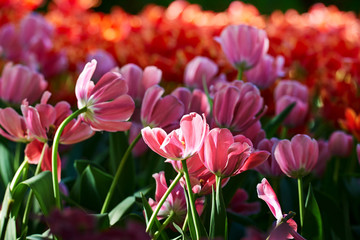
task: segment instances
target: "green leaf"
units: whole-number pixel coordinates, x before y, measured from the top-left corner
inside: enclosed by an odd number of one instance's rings
[[[91,216],[94,216],[97,221],[97,226],[99,230],[104,230],[109,228],[110,226],[110,222],[109,217],[107,213],[103,214],[91,214]]]
[[[86,160],[77,160],[74,162],[74,166],[79,175],[81,175],[83,172],[89,165],[95,167],[99,169],[101,169],[101,166],[92,161]]]
[[[51,210],[55,207],[55,201],[53,192],[52,181],[52,176],[50,171],[44,171],[39,174],[28,179],[18,184],[13,191],[14,207],[13,205],[12,214],[15,216],[17,216],[18,211],[26,193],[28,190],[28,188],[31,188],[37,200],[44,215],[48,215]]]
[[[8,225],[12,225],[12,224],[10,216],[10,212],[13,206],[14,202],[13,198],[12,198],[9,185],[8,184],[2,203],[2,207],[0,213],[0,239],[4,239],[7,233],[8,226],[11,230],[12,228],[13,227]],[[14,239],[16,239],[16,234],[15,237]]]
[[[295,107],[296,103],[294,102],[288,106],[279,114],[273,118],[265,125],[264,129],[266,133],[267,138],[269,139],[274,136],[276,132],[282,123],[285,119],[290,113],[293,108]]]
[[[145,196],[141,193],[140,193],[142,200],[142,202],[144,210],[145,217],[146,223],[147,226],[153,212],[152,209],[149,204]],[[156,231],[157,230],[161,227],[161,223],[155,217],[154,223],[155,221],[155,225],[152,226],[150,230],[150,234],[153,235]],[[163,230],[160,235],[160,238],[163,239],[169,239],[165,232]]]
[[[108,190],[111,184],[112,180],[112,176],[108,174],[93,166],[88,165],[82,173],[76,180],[70,192],[70,197],[82,206],[83,206],[94,211],[99,212],[105,199]]]
[[[304,237],[310,239],[318,240],[322,240],[323,238],[323,233],[322,220],[320,210],[315,197],[312,190],[311,184],[310,183],[307,196],[305,204],[304,222],[304,226],[302,232]]]
[[[109,216],[110,224],[111,226],[117,223],[131,207],[132,207],[136,200],[134,196],[129,196],[116,206],[114,209],[110,211]]]
[[[1,158],[0,165],[0,174],[1,180],[3,183],[5,187],[6,187],[9,182],[11,181],[14,174],[13,163],[13,157],[9,150],[4,144],[5,143],[0,142],[0,154]]]

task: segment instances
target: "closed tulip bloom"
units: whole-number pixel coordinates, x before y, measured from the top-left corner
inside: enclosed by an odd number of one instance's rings
[[[109,53],[101,49],[99,49],[97,50],[92,52],[87,56],[86,61],[89,62],[93,59],[95,59],[96,60],[98,64],[93,76],[94,79],[99,80],[104,74],[108,72],[115,67],[116,67],[116,62],[113,56]]]
[[[215,62],[214,62],[210,59],[206,57],[197,56],[188,63],[185,69],[184,76],[184,82],[187,87],[194,88],[203,89],[203,79],[204,79],[207,85],[207,87],[209,87],[215,79],[215,75],[216,75],[218,71],[218,67]]]
[[[261,182],[257,186],[257,194],[259,198],[265,201],[265,202],[276,219],[276,225],[280,225],[281,221],[286,215],[283,214],[277,197],[274,191],[268,181],[264,178],[263,178]],[[297,229],[297,225],[295,221],[293,219],[289,219],[285,224],[290,227],[290,229],[284,228],[285,231],[290,230],[290,231],[282,233],[280,232],[276,233],[281,235],[288,239],[292,239],[293,235],[297,235],[296,233]],[[282,238],[276,238],[279,239],[284,239]],[[276,230],[279,231],[280,229]]]
[[[263,56],[255,67],[245,72],[245,75],[248,81],[254,84],[261,89],[265,89],[269,87],[275,82],[277,78],[282,77],[285,75],[284,68],[283,70],[284,64],[284,57],[280,56],[278,56],[275,58],[270,55],[267,54]]]
[[[313,171],[316,175],[322,177],[326,169],[327,164],[331,157],[331,155],[328,141],[327,141],[320,139],[321,140],[316,140],[318,141],[319,153],[319,157],[317,163],[314,168]]]
[[[130,96],[126,94],[128,89],[125,81],[120,74],[113,72],[109,72],[100,78],[96,85],[90,80],[96,68],[97,62],[93,60],[86,64],[76,83],[75,90],[77,100],[77,104],[79,109],[86,107],[86,112],[81,114],[82,119],[89,124],[93,130],[98,131],[110,131],[108,132],[125,131],[131,127],[131,122],[126,122],[131,116],[134,111],[135,106],[134,102]]]
[[[198,89],[194,89],[192,92],[188,89],[184,87],[177,87],[171,94],[181,101],[184,105],[184,114],[187,114],[191,112],[195,112],[199,114],[205,113],[205,116],[209,116],[210,112],[210,105],[208,99],[208,98],[204,92]]]
[[[39,99],[46,88],[48,84],[42,75],[36,72],[25,66],[18,64],[14,65],[11,63],[7,63],[4,68],[0,80],[0,98],[5,101],[15,104],[21,104],[22,100],[26,99],[30,104],[33,103]]]
[[[203,144],[206,135],[208,131],[208,126],[206,122],[205,116],[201,117],[199,114],[193,113],[189,113],[191,114],[184,115],[180,121],[180,128],[174,130],[168,134],[161,128],[154,128],[152,129],[149,127],[142,129],[142,136],[145,142],[153,151],[166,158],[174,160],[182,160],[187,159],[195,154],[199,151]]]
[[[283,172],[288,176],[294,178],[299,178],[304,176],[311,172],[315,166],[318,160],[319,149],[317,141],[304,134],[297,134],[290,140],[281,140],[276,146],[274,152],[274,156],[280,167]]]
[[[265,131],[262,128],[260,120],[259,120],[253,124],[248,128],[244,131],[241,132],[241,134],[250,139],[253,144],[253,145],[256,149],[259,143],[259,142],[265,139],[266,135]],[[263,150],[265,150],[264,148]]]
[[[179,119],[183,116],[184,112],[184,106],[181,101],[172,95],[168,95],[162,98],[162,96],[165,90],[158,85],[154,85],[148,89],[145,93],[142,104],[141,109],[141,121],[144,126],[156,127],[167,128],[172,130],[178,126]]]
[[[9,107],[4,109],[0,109],[0,135],[1,135],[11,141],[18,142],[28,142],[32,139],[28,136],[28,132],[26,124],[24,118],[20,115],[13,109]]]
[[[245,83],[241,81],[235,81],[239,84],[232,83],[232,85],[228,85],[223,87],[215,93],[214,97],[213,108],[213,112],[215,123],[218,127],[225,127],[230,129],[233,131],[241,133],[251,126],[257,122],[264,112],[265,111],[260,112],[264,108],[263,99],[260,94],[259,89],[254,85],[250,83]]]
[[[224,53],[231,64],[236,68],[250,69],[255,66],[258,62],[268,50],[269,46],[269,40],[265,31],[248,25],[240,24],[242,25],[231,25],[225,28],[221,33],[220,37],[215,38],[220,44]]]
[[[154,66],[148,66],[143,70],[138,66],[134,64],[130,63],[125,65],[120,69],[116,70],[118,72],[123,76],[127,84],[128,88],[128,93],[133,99],[137,105],[140,105],[143,99],[146,90],[155,85],[159,84],[161,80],[162,76],[162,71],[158,68]]]
[[[247,201],[249,197],[247,192],[243,189],[239,188],[235,193],[230,202],[228,210],[232,212],[246,216],[256,214],[260,212],[260,202],[250,202],[252,203],[247,202]]]
[[[283,80],[279,82],[274,91],[274,97],[275,101],[278,101],[281,97],[286,96],[291,96],[300,100],[305,103],[307,103],[309,98],[309,91],[307,87],[299,82],[294,80]]]
[[[227,177],[232,176],[253,168],[265,161],[270,154],[266,151],[255,151],[250,140],[242,135],[233,136],[229,129],[214,128],[209,132],[204,141],[204,144],[199,153],[200,159],[208,170],[219,177]]]
[[[268,159],[258,166],[255,169],[263,175],[268,176],[282,176],[283,174],[277,162],[274,157],[274,150],[276,145],[279,141],[280,140],[276,138],[272,138],[270,139],[265,139],[261,140],[257,146],[257,149],[261,150],[265,150],[271,153],[271,154]]]
[[[287,107],[293,103],[295,103],[295,105],[292,109],[290,113],[288,114],[283,122],[284,125],[287,126],[292,127],[296,127],[302,125],[308,112],[308,103],[301,100],[295,97],[294,97],[286,95],[277,100],[275,104],[275,111],[276,115],[277,115],[284,111]]]
[[[329,139],[329,146],[330,152],[333,156],[344,157],[348,157],[351,153],[353,145],[353,139],[352,135],[347,134],[344,132],[339,130],[332,133]]]

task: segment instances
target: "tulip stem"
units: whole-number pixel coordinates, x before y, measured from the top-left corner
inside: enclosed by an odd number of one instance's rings
[[[300,220],[301,226],[301,231],[303,230],[304,218],[304,210],[305,206],[304,206],[303,189],[303,184],[302,177],[299,177],[298,180],[298,187],[299,203]]]
[[[21,174],[28,166],[28,162],[26,158],[19,167],[16,172],[10,184],[10,191],[12,191],[19,181],[20,179]]]
[[[52,178],[54,195],[56,206],[60,209],[62,208],[61,204],[59,187],[57,171],[57,158],[58,148],[60,140],[61,135],[67,124],[77,117],[79,115],[82,113],[87,111],[87,107],[86,106],[74,112],[70,115],[61,123],[56,132],[54,137],[52,149]]]
[[[14,169],[17,169],[19,167],[20,159],[22,144],[21,142],[17,142],[16,145],[14,160]]]
[[[210,107],[210,116],[212,116],[213,102],[213,101],[209,93],[209,91],[206,81],[206,76],[203,76],[202,80],[203,88],[208,100]]]
[[[239,80],[243,80],[243,76],[244,68],[241,66],[238,67],[238,72],[237,79]]]
[[[162,197],[158,203],[156,207],[149,220],[148,225],[146,229],[146,232],[149,232],[154,222],[157,215],[168,196],[174,188],[179,181],[183,175],[182,171],[181,173],[180,171],[178,174]]]
[[[198,228],[197,214],[195,206],[195,201],[191,185],[190,178],[188,171],[187,165],[186,163],[186,159],[182,160],[181,161],[182,165],[185,179],[188,193],[191,215],[188,216],[192,218],[192,221],[194,224],[196,235],[196,239],[200,239],[199,226]]]
[[[28,216],[31,209],[31,206],[33,199],[34,192],[30,189],[29,195],[27,201],[22,221],[21,232],[23,236],[26,236],[28,219]],[[45,143],[42,150],[38,164],[35,171],[34,176],[38,175],[41,170],[41,165],[45,154],[46,144],[47,143]]]
[[[126,151],[122,158],[118,167],[111,185],[101,210],[101,214],[105,213],[106,212],[111,200],[118,182],[128,158],[132,150],[136,144],[140,139],[142,135],[139,133],[129,146]]]
[[[173,211],[171,211],[169,216],[168,217],[161,226],[158,230],[159,231],[156,231],[153,237],[154,240],[156,240],[160,235],[162,231],[166,228],[168,224],[172,222],[175,215],[175,212]]]

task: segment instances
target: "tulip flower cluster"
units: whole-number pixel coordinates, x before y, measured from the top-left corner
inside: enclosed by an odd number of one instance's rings
[[[8,0],[0,12],[0,194],[1,200],[0,221],[0,239],[175,239],[360,239],[359,191],[360,151],[360,108],[358,91],[360,52],[359,35],[360,21],[354,14],[343,12],[332,6],[315,5],[304,15],[289,9],[286,13],[274,12],[269,17],[261,16],[255,7],[235,1],[223,12],[202,11],[199,6],[182,1],[175,1],[165,8],[154,5],[148,6],[139,14],[131,15],[116,6],[107,14],[93,11],[98,1],[55,0],[47,5],[45,14],[30,12],[40,6],[41,1],[23,1]]]

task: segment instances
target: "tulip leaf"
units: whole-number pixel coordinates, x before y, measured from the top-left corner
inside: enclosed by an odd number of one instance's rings
[[[105,214],[91,214],[91,216],[93,216],[97,221],[97,228],[101,230],[104,230],[110,227],[110,223],[109,216],[106,212]]]
[[[10,212],[13,206],[14,202],[14,201],[11,194],[9,185],[8,184],[2,203],[2,205],[0,213],[0,239],[12,239],[7,237],[10,235],[13,235],[11,231],[8,231],[13,229],[13,224],[15,224],[10,216]],[[13,239],[16,239],[16,233],[14,237]]]
[[[285,108],[281,113],[277,115],[268,122],[264,127],[264,129],[266,133],[267,138],[269,139],[274,136],[276,132],[282,123],[285,119],[290,113],[293,108],[295,107],[296,103],[294,102]]]
[[[5,187],[6,187],[9,182],[11,181],[14,174],[13,163],[12,165],[13,159],[12,155],[9,150],[4,144],[5,143],[0,142],[0,154],[1,158],[0,165],[0,176],[3,183]]]
[[[126,198],[121,202],[113,209],[109,212],[110,226],[111,226],[117,223],[124,215],[133,205],[135,202],[135,198],[134,196],[130,196]]]
[[[40,206],[41,211],[47,216],[55,206],[55,201],[53,192],[52,181],[52,175],[50,171],[44,171],[18,184],[14,189],[12,193],[14,201],[14,205],[12,211],[13,216],[17,216],[18,211],[23,200],[25,195],[29,188],[32,190]]]
[[[99,212],[105,199],[108,190],[112,181],[112,176],[108,174],[93,166],[88,165],[78,178],[76,180],[70,192],[70,197],[82,206],[83,206],[91,210],[97,211]],[[91,199],[91,201],[88,200]]]
[[[316,239],[322,240],[320,239],[323,239],[323,231],[321,213],[314,194],[312,190],[311,184],[310,183],[308,190],[308,192],[305,204],[304,225],[302,232],[305,238],[317,240]]]
[[[146,223],[147,226],[149,222],[149,220],[153,212],[152,209],[149,204],[147,200],[143,194],[141,192],[140,194],[142,199],[143,209],[144,207],[144,212]],[[156,231],[158,229],[161,227],[161,223],[159,222],[157,218],[155,218],[154,223],[155,221],[155,225],[153,224],[150,230],[150,234],[153,235]],[[160,235],[160,238],[163,239],[169,239],[165,232],[163,230]]]

